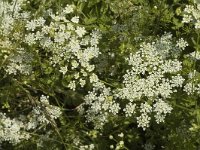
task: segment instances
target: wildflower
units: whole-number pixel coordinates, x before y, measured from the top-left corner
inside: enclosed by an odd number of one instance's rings
[[[75,16],[70,20],[74,23],[79,23],[79,17],[77,16]]]
[[[77,29],[75,31],[79,37],[83,37],[84,34],[85,36],[86,31],[84,27],[77,27]]]
[[[66,14],[72,13],[74,10],[74,6],[72,5],[68,5],[64,8],[63,12]]]

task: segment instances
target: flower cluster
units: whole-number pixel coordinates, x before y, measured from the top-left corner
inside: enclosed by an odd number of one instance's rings
[[[24,125],[25,124],[21,121],[17,119],[12,119],[6,116],[6,114],[2,113],[0,113],[0,143],[4,142],[2,141],[7,141],[13,144],[16,144],[22,141],[22,140],[26,140],[30,138],[30,135],[29,134],[25,132]]]
[[[199,29],[200,27],[200,4],[196,3],[198,4],[195,4],[195,6],[191,5],[186,5],[186,9],[185,7],[183,17],[182,23],[194,23],[196,29]]]
[[[172,107],[168,104],[162,100],[160,99],[156,100],[156,103],[153,105],[154,109],[153,111],[156,113],[154,117],[155,117],[157,123],[164,122],[164,119],[168,113],[171,113]]]
[[[1,34],[0,43],[0,47],[1,49],[0,56],[2,64],[6,64],[5,68],[4,66],[5,71],[9,74],[15,74],[19,73],[27,75],[30,74],[31,70],[31,66],[32,56],[28,50],[20,45],[21,44],[20,40],[22,39],[23,33],[22,35],[23,29],[21,28],[24,21],[30,17],[30,14],[27,12],[22,10],[25,0],[20,0],[18,1],[9,3],[5,1],[1,1],[0,4],[0,15],[1,13],[0,20],[1,20],[0,27],[0,36]]]
[[[75,16],[70,19],[66,19],[68,15],[74,11],[74,5],[67,5],[60,14],[55,14],[50,11],[48,16],[51,17],[51,21],[48,26],[45,23],[45,19],[41,17],[35,20],[27,21],[26,28],[27,32],[29,33],[25,35],[24,42],[31,46],[35,45],[39,45],[42,49],[41,50],[45,50],[46,53],[50,54],[49,61],[53,68],[59,68],[59,70],[64,76],[71,74],[68,72],[75,72],[74,78],[69,82],[68,87],[73,90],[77,89],[76,88],[76,80],[78,80],[78,84],[82,87],[86,84],[86,77],[88,73],[94,70],[94,65],[91,65],[90,62],[92,59],[98,57],[99,53],[98,43],[101,36],[100,35],[99,31],[95,30],[92,33],[88,34],[85,28],[79,25],[79,17]]]
[[[129,70],[127,70],[127,72],[124,76],[124,88],[120,89],[118,94],[117,92],[116,96],[121,98],[130,100],[131,102],[134,101],[140,100],[143,96],[150,97],[156,97],[161,96],[164,98],[169,98],[172,93],[176,91],[173,87],[180,87],[182,84],[184,80],[180,75],[174,75],[169,78],[166,77],[165,74],[170,73],[176,73],[182,70],[182,64],[176,59],[167,59],[165,58],[167,53],[159,49],[157,49],[157,43],[144,43],[143,45],[142,43],[140,50],[134,54],[131,54],[128,60],[129,64],[132,68]]]
[[[194,60],[200,60],[200,52],[199,51],[195,51],[187,55],[188,57]]]
[[[157,123],[163,122],[166,114],[171,112],[171,106],[167,104],[164,100],[170,98],[173,93],[177,91],[177,88],[181,87],[185,79],[177,72],[180,72],[182,68],[182,63],[175,58],[179,55],[175,55],[173,59],[172,55],[174,51],[179,53],[187,45],[181,46],[181,44],[173,44],[171,40],[172,37],[171,34],[164,34],[160,39],[155,42],[151,43],[145,43],[141,44],[140,49],[135,54],[131,54],[128,60],[128,62],[131,67],[124,76],[124,82],[123,80],[124,88],[118,89],[115,95],[117,98],[124,99],[129,101],[129,106],[132,102],[132,112],[136,111],[135,110],[136,104],[139,101],[143,102],[145,98],[153,102],[153,106],[152,106],[146,102],[141,104],[142,105],[138,108],[141,115],[137,118],[138,126],[144,129],[149,126],[150,118],[149,114],[154,112],[156,113],[155,118]],[[166,76],[166,74],[171,74],[171,76]],[[160,100],[159,97],[162,97],[163,100]],[[183,39],[181,39],[181,43],[183,43]],[[125,114],[131,114],[128,112]],[[128,111],[128,109],[124,110]],[[127,115],[125,116],[131,116]]]
[[[189,79],[187,83],[184,85],[184,89],[183,90],[188,94],[186,95],[191,95],[196,94],[194,93],[200,94],[200,82],[199,78],[200,74],[198,71],[194,70],[188,74],[188,79]]]
[[[58,118],[61,114],[62,113],[59,107],[55,106],[49,104],[48,96],[46,96],[42,95],[40,98],[40,105],[37,106],[33,108],[33,109],[29,116],[29,122],[28,122],[26,127],[28,130],[37,128],[39,125],[43,125],[52,124],[52,121],[54,124],[54,120]]]
[[[84,145],[80,146],[79,150],[94,150],[95,147],[94,144],[89,144],[91,145]]]
[[[40,102],[38,106],[35,106],[29,114],[28,116],[21,115],[17,118],[14,118],[12,119],[6,116],[7,115],[0,112],[0,143],[7,141],[14,144],[18,144],[20,142],[24,140],[29,140],[27,139],[31,138],[31,131],[36,129],[40,129],[48,124],[50,124],[54,123],[55,119],[57,119],[61,114],[62,113],[59,107],[55,106],[49,104],[49,101],[47,96],[42,95],[40,99]]]
[[[140,116],[135,119],[137,119],[138,127],[142,127],[143,129],[144,130],[149,127],[150,119],[152,118],[148,115],[152,112],[152,106],[150,105],[146,102],[144,103],[142,103],[140,107],[140,110],[139,110],[141,114]]]
[[[84,105],[90,106],[89,107],[86,112],[87,120],[94,123],[96,125],[101,125],[105,124],[110,113],[114,115],[118,114],[119,110],[123,110],[126,117],[130,117],[134,116],[137,120],[138,126],[143,128],[145,130],[149,125],[151,119],[150,114],[155,112],[155,118],[157,123],[164,122],[167,113],[171,113],[172,107],[164,101],[171,97],[171,95],[176,92],[178,88],[182,87],[184,79],[178,72],[180,72],[182,68],[182,63],[177,60],[177,56],[184,47],[176,43],[172,43],[171,38],[172,38],[171,34],[165,34],[159,39],[152,43],[145,43],[141,44],[140,49],[134,54],[130,54],[130,57],[127,59],[129,64],[131,67],[124,76],[123,87],[112,90],[108,88],[102,83],[98,81],[94,84],[94,90],[85,97],[85,101]],[[127,101],[128,101],[123,109],[120,105]],[[177,54],[174,59],[172,55],[175,50]],[[135,117],[139,114],[137,113],[141,114],[137,117]]]
[[[0,4],[0,16],[1,20],[0,27],[0,34],[4,35],[5,36],[9,36],[14,28],[15,26],[16,21],[23,20],[29,18],[30,15],[31,14],[25,11],[22,11],[22,7],[26,1],[27,0],[17,0],[19,1],[14,1],[10,3],[6,1],[1,1]]]
[[[10,54],[7,66],[6,67],[6,71],[8,74],[12,74],[16,75],[17,73],[18,72],[25,75],[29,75],[30,74],[32,70],[32,66],[31,64],[33,59],[31,58],[33,58],[31,54],[26,52],[23,48],[20,49],[18,48],[16,53],[18,54],[12,53]]]
[[[0,56],[6,63],[4,68],[7,73],[17,75],[18,73],[26,75],[29,75],[34,67],[32,61],[36,58],[32,58],[33,56],[42,57],[42,63],[45,59],[45,63],[49,63],[53,70],[58,71],[64,76],[62,77],[71,76],[68,82],[68,88],[75,90],[78,83],[79,87],[84,87],[86,83],[87,77],[94,69],[95,67],[91,62],[92,59],[97,58],[100,53],[98,46],[101,35],[98,30],[94,30],[91,32],[86,31],[86,28],[82,25],[80,25],[79,16],[73,15],[75,7],[74,5],[68,5],[64,8],[58,13],[54,13],[51,9],[48,10],[38,17],[34,17],[27,12],[22,9],[23,4],[27,1],[20,0],[15,3],[0,2],[0,7],[2,10],[1,14],[3,14],[1,19],[5,24],[0,24],[0,34],[3,36],[0,39],[0,46],[2,49]],[[3,19],[11,18],[7,21]],[[14,46],[13,41],[17,42]],[[15,10],[13,14],[13,6]],[[11,39],[7,37],[13,37]],[[28,49],[32,49],[31,51]]]
[[[119,103],[115,102],[113,99],[112,92],[110,88],[108,88],[102,83],[97,79],[93,85],[94,86],[93,91],[89,91],[88,93],[89,94],[85,96],[85,101],[82,105],[82,107],[86,106],[90,108],[86,110],[85,111],[85,116],[88,122],[93,122],[95,126],[96,129],[102,129],[103,125],[109,121],[109,116],[113,116],[118,114],[119,110],[121,109]]]

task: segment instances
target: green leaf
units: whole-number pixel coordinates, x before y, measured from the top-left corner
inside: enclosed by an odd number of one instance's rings
[[[86,18],[84,18],[84,22],[87,26],[88,25],[95,23],[97,19],[97,17],[94,17],[90,16]]]
[[[88,4],[88,7],[91,8],[92,7],[101,1],[102,0],[90,0]]]
[[[196,114],[197,124],[200,125],[200,109],[197,109],[195,110]]]

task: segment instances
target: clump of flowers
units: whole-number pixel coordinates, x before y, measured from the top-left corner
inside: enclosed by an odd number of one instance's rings
[[[197,3],[193,5],[186,5],[186,9],[185,7],[183,17],[182,23],[193,23],[196,29],[199,29],[200,27],[200,4],[198,3]]]
[[[30,118],[26,126],[26,127],[28,130],[37,128],[38,126],[43,125],[54,124],[55,119],[59,118],[62,113],[61,109],[57,106],[51,105],[49,103],[48,96],[41,95],[39,105],[34,107],[32,111],[31,113],[30,111],[29,118]]]
[[[32,66],[31,64],[33,60],[33,56],[30,53],[26,52],[22,47],[21,49],[17,49],[17,52],[16,53],[12,53],[8,56],[10,57],[8,61],[8,63],[6,67],[6,71],[8,74],[12,74],[16,75],[18,72],[25,75],[29,75],[32,71]]]
[[[32,146],[37,149],[78,149],[83,150],[106,149],[127,149],[132,148],[149,150],[166,148],[171,149],[186,149],[190,148],[197,149],[199,145],[200,113],[198,100],[200,92],[200,53],[199,48],[200,4],[195,0],[191,3],[178,1],[172,2],[175,7],[171,7],[168,1],[159,2],[155,0],[151,3],[144,1],[125,0],[121,2],[114,0],[101,1],[71,0],[68,5],[66,1],[0,0],[0,109],[0,149],[26,149]],[[183,20],[180,22],[179,11],[185,3],[186,7],[183,12]],[[175,126],[184,127],[184,134],[178,131]],[[166,32],[173,32],[176,37]],[[193,38],[188,38],[188,33]],[[173,117],[168,117],[173,112]],[[182,138],[182,142],[178,141]]]
[[[109,119],[108,119],[110,115],[117,115],[119,112],[120,108],[119,103],[115,102],[113,99],[113,94],[110,88],[107,87],[101,82],[100,81],[96,75],[97,79],[93,81],[93,86],[94,86],[93,90],[88,92],[88,95],[85,96],[85,101],[81,106],[82,109],[79,109],[79,111],[82,110],[85,115],[87,122],[93,122],[95,126],[96,129],[102,129],[103,125],[109,121]],[[85,109],[85,113],[83,108],[86,106],[90,108],[86,110]],[[93,74],[93,78],[95,77]]]
[[[73,14],[75,7],[74,5],[66,5],[59,13],[55,13],[50,9],[45,12],[38,17],[33,17],[30,13],[23,10],[22,7],[27,1],[20,0],[15,3],[0,2],[2,10],[2,14],[1,18],[2,22],[0,25],[0,33],[2,36],[0,39],[0,47],[2,48],[2,52],[0,54],[3,60],[4,68],[7,73],[16,75],[19,73],[23,75],[30,75],[32,71],[34,61],[38,59],[38,56],[42,57],[41,61],[47,63],[51,66],[51,69],[61,73],[63,76],[63,78],[68,77],[71,79],[67,81],[67,87],[75,91],[77,85],[84,87],[86,83],[87,77],[94,70],[95,66],[91,62],[92,59],[97,58],[100,53],[98,46],[101,35],[99,31],[95,30],[88,32],[84,26],[80,25],[79,16]],[[16,44],[12,44],[14,40]],[[4,20],[10,18],[8,21]],[[13,8],[15,9],[13,13]]]
[[[23,141],[23,140],[27,140],[31,138],[33,134],[31,134],[33,130],[40,130],[46,126],[46,125],[51,124],[55,125],[55,119],[59,118],[60,117],[62,113],[60,108],[56,106],[52,105],[49,104],[49,101],[47,96],[42,95],[40,98],[40,101],[37,106],[33,107],[31,112],[26,116],[25,115],[21,115],[18,117],[12,119],[9,117],[7,117],[5,113],[0,112],[0,143],[7,141],[13,144],[17,144]]]
[[[181,38],[181,42],[173,43],[171,39],[173,35],[169,34],[165,34],[159,39],[155,42],[149,43],[145,43],[141,44],[140,49],[135,54],[131,54],[129,58],[127,59],[129,64],[131,67],[124,76],[124,86],[122,89],[118,89],[115,95],[117,98],[126,100],[128,103],[132,102],[134,107],[139,103],[141,103],[140,107],[136,109],[140,111],[140,115],[141,116],[137,117],[138,126],[144,129],[149,126],[150,120],[151,119],[150,114],[155,113],[154,117],[155,117],[157,123],[164,122],[165,115],[171,112],[172,108],[168,103],[167,105],[167,100],[170,99],[172,94],[176,92],[177,88],[181,88],[185,79],[178,73],[182,70],[182,64],[177,58],[182,50],[188,45],[180,43],[184,43]],[[173,55],[175,53],[178,55]],[[126,113],[129,114],[129,112]]]
[[[200,82],[199,78],[200,74],[197,70],[194,70],[188,74],[188,81],[184,86],[183,92],[184,91],[188,94],[186,95],[200,94]]]
[[[139,127],[141,127],[145,130],[149,125],[151,118],[151,114],[155,114],[154,116],[157,123],[163,122],[167,114],[171,113],[172,108],[167,102],[168,99],[170,99],[172,94],[176,92],[177,88],[181,88],[185,79],[178,73],[182,71],[182,64],[177,58],[183,49],[187,46],[186,42],[182,39],[175,43],[172,42],[172,34],[165,34],[159,39],[154,42],[150,43],[142,43],[139,50],[135,53],[130,55],[127,59],[128,63],[131,67],[124,76],[123,84],[123,88],[118,88],[111,91],[111,89],[107,88],[102,83],[96,84],[94,90],[88,94],[85,98],[85,105],[89,106],[86,112],[87,120],[90,122],[94,122],[95,126],[101,124],[101,125],[105,124],[110,113],[115,116],[123,109],[126,117],[132,117],[136,118]],[[121,108],[124,102],[126,102],[125,108]],[[173,55],[175,53],[178,55]]]
[[[12,119],[6,116],[6,114],[2,113],[0,113],[0,143],[4,142],[2,141],[7,141],[13,144],[16,144],[20,142],[25,139],[26,139],[26,140],[30,138],[30,135],[29,134],[25,132],[24,127],[24,123],[21,121],[17,119]]]
[[[49,17],[51,18],[51,22],[45,25],[45,18],[41,17],[40,18],[28,21],[27,22],[25,27],[27,31],[24,41],[26,43],[30,46],[38,45],[41,47],[38,53],[45,51],[46,55],[49,55],[48,61],[53,68],[56,69],[58,68],[60,73],[64,76],[70,75],[73,71],[74,78],[69,82],[68,87],[73,90],[77,89],[76,88],[76,83],[83,87],[86,83],[86,78],[89,72],[91,72],[94,70],[95,66],[90,63],[91,59],[98,57],[99,53],[100,54],[98,46],[99,40],[101,36],[98,30],[93,30],[90,34],[86,30],[84,26],[79,25],[79,16],[74,16],[68,20],[68,15],[73,13],[74,9],[74,5],[68,5],[59,13],[55,14],[51,11],[49,11]]]

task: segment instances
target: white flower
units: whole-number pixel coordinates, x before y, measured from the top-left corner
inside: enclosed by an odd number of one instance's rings
[[[110,149],[114,149],[114,145],[110,145]]]
[[[117,103],[112,103],[112,104],[109,109],[109,113],[110,112],[115,115],[119,112],[120,108],[119,104]]]
[[[191,53],[190,52],[189,56],[194,59],[199,60],[200,60],[200,52],[199,51],[195,51]]]
[[[179,75],[181,74],[177,74],[177,76],[172,76],[172,79],[170,80],[172,88],[173,87],[182,87],[183,83],[185,80],[182,76]]]
[[[183,90],[189,95],[193,94],[195,91],[195,85],[192,83],[190,82],[185,85]]]
[[[176,92],[178,88],[183,86],[184,79],[181,75],[176,73],[182,70],[182,63],[177,60],[177,56],[173,56],[175,47],[180,52],[186,45],[181,39],[178,45],[175,45],[172,41],[172,34],[164,34],[161,38],[151,43],[142,43],[139,50],[133,54],[130,54],[129,58],[127,59],[130,66],[130,69],[127,70],[123,81],[123,87],[115,90],[115,97],[124,100],[128,100],[129,102],[123,110],[126,117],[132,116],[135,111],[140,112],[141,116],[136,117],[138,125],[138,127],[141,127],[145,130],[149,125],[151,119],[150,115],[156,112],[154,116],[157,123],[163,122],[167,113],[171,113],[172,107],[163,102],[161,103],[160,101],[156,102],[155,98],[161,97],[164,98],[170,98],[172,94]],[[132,103],[142,101],[145,99],[147,101],[140,103],[140,107],[137,107],[136,103]],[[156,103],[153,108],[152,103]],[[175,73],[178,75],[173,75]],[[179,53],[176,54],[179,55]],[[168,76],[165,75],[168,74]]]
[[[94,83],[99,81],[98,76],[96,74],[92,73],[92,75],[90,77],[90,83]]]
[[[132,104],[130,101],[130,104],[129,102],[123,110],[125,113],[126,117],[130,117],[135,113],[136,105],[137,104]]]
[[[72,5],[68,5],[64,8],[63,12],[66,14],[72,13],[74,10],[74,6]]]
[[[196,29],[199,29],[200,27],[200,4],[196,4],[197,7],[195,7],[192,5],[186,5],[186,9],[185,7],[184,12],[182,23],[190,23],[190,22],[194,24]]]
[[[137,119],[138,127],[142,127],[144,131],[145,130],[146,130],[147,127],[149,127],[150,119],[151,119],[146,113],[142,113],[141,116],[137,117]]]
[[[36,29],[37,25],[36,21],[32,20],[30,21],[28,21],[25,27],[26,27],[27,31],[28,30],[34,31]]]
[[[63,66],[65,67],[60,67],[60,70],[59,70],[64,76],[68,70],[67,66]]]
[[[68,87],[74,91],[75,91],[76,87],[75,81],[73,80],[74,81],[70,81],[70,84],[69,82]]]
[[[184,14],[183,17],[182,23],[188,23],[192,21],[192,17],[193,16]]]
[[[93,150],[95,148],[94,144],[90,144],[89,146],[89,150]]]
[[[119,141],[119,145],[122,146],[124,145],[124,141]]]
[[[151,105],[150,105],[146,102],[144,103],[142,103],[140,107],[140,112],[143,113],[148,113],[152,112],[152,108]]]
[[[109,135],[109,139],[113,140],[111,139],[115,138],[111,135]]]
[[[188,43],[184,40],[182,39],[184,38],[180,38],[177,42],[176,46],[183,50],[186,49],[184,48],[188,46]]]
[[[9,74],[13,74],[16,75],[17,73],[17,71],[22,74],[27,75],[31,74],[32,68],[31,64],[33,59],[32,60],[32,55],[24,50],[23,48],[17,48],[18,54],[12,55],[10,55],[9,62],[7,66],[5,71]]]
[[[35,20],[37,26],[40,27],[40,26],[43,27],[45,22],[45,19],[43,17],[39,17],[39,18]]]
[[[80,77],[80,73],[78,72],[74,75],[74,79],[78,79]]]
[[[164,117],[165,119],[166,114],[171,113],[172,107],[163,101],[164,100],[159,99],[155,101],[157,102],[153,105],[154,109],[153,111],[156,112],[155,119],[156,117],[156,121],[157,123],[164,122]]]
[[[26,35],[25,36],[25,43],[29,44],[27,45],[32,45],[36,43],[35,34],[34,33],[30,33]]]
[[[59,44],[63,44],[65,42],[65,38],[66,34],[65,32],[56,32],[54,38],[54,42],[58,43]]]
[[[79,23],[79,16],[75,16],[70,20],[74,23]]]
[[[79,82],[82,88],[83,86],[84,88],[84,86],[86,83],[86,81],[82,79],[80,79]]]
[[[117,135],[122,138],[125,137],[123,136],[125,135],[121,132],[121,133]]]
[[[40,100],[43,104],[48,105],[49,105],[49,100],[48,102],[49,96],[47,96],[41,95]]]
[[[79,63],[75,60],[74,59],[71,63],[72,67],[72,69],[74,69],[78,67],[79,65]]]
[[[28,140],[30,137],[29,133],[25,132],[23,132],[25,126],[22,121],[21,121],[17,119],[11,119],[4,114],[0,112],[0,123],[1,121],[0,126],[0,144],[5,141],[7,141],[13,144],[17,144],[24,140]]]
[[[86,31],[84,27],[77,27],[77,29],[75,31],[79,37],[83,37],[86,33]]]
[[[200,28],[200,20],[197,20],[196,24],[195,22],[195,28],[198,29]]]

